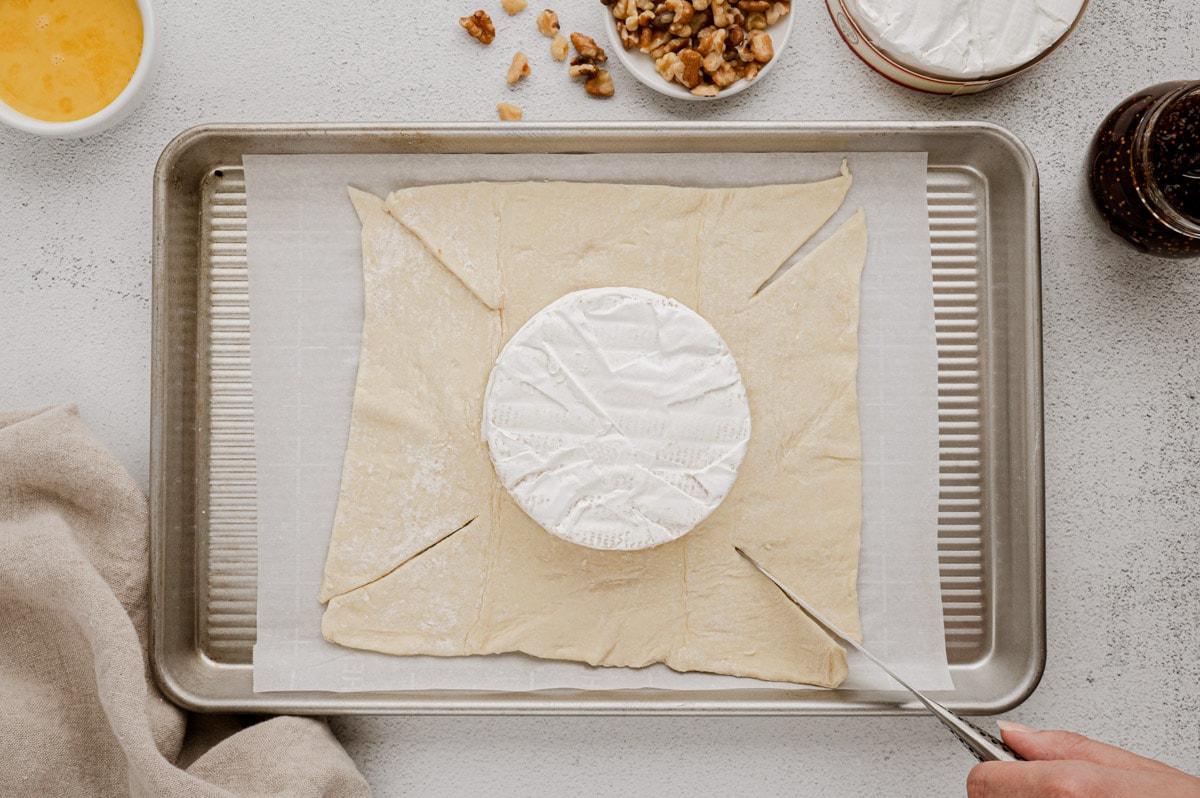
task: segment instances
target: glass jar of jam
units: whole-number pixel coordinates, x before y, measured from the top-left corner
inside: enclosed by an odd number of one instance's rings
[[[1160,83],[1131,96],[1110,113],[1096,133],[1088,153],[1089,185],[1095,204],[1111,229],[1138,249],[1157,256],[1177,258],[1200,257],[1200,81]]]

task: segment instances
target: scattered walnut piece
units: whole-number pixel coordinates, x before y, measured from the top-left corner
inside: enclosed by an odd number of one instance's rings
[[[586,77],[585,90],[593,96],[610,97],[614,92],[611,77],[607,71],[600,68],[599,63],[607,61],[607,56],[603,49],[590,37],[574,31],[569,37],[579,56],[571,60],[568,72],[572,77]],[[649,3],[653,0],[614,0],[619,3],[627,1],[631,3],[642,2]],[[565,58],[565,43],[561,47]],[[556,40],[556,44],[563,37],[559,36]]]
[[[587,59],[599,62],[603,62],[607,60],[606,54],[602,48],[600,48],[592,38],[577,32],[570,33],[570,39],[576,50],[581,58]]]
[[[550,50],[553,57],[559,61],[565,61],[568,55],[569,42],[567,38],[560,34],[555,36],[550,46]]]
[[[527,58],[521,51],[514,54],[506,79],[508,84],[514,84],[524,77],[529,75],[531,71]]]
[[[649,55],[663,79],[679,84],[698,96],[711,97],[740,80],[753,80],[775,55],[771,38],[764,30],[791,13],[791,0],[600,0],[615,19],[620,41],[627,50],[638,50]],[[582,61],[599,62],[604,58],[587,58],[576,42]],[[577,70],[581,74],[589,74],[584,67]]]
[[[510,15],[514,15],[525,9],[527,6],[527,0],[501,0],[501,4],[504,10]]]
[[[614,95],[614,89],[610,74],[607,70],[600,69],[591,77],[585,83],[585,91],[593,96],[610,97]]]
[[[580,57],[573,59],[569,67],[568,72],[571,77],[579,77],[583,76],[588,77],[595,75],[600,69],[593,61]]]
[[[538,30],[542,35],[553,38],[559,34],[560,26],[557,13],[550,9],[546,9],[539,13],[536,21]]]
[[[496,106],[501,121],[521,121],[523,114],[522,108],[503,101]]]
[[[478,10],[468,17],[460,18],[459,23],[470,35],[485,45],[491,44],[495,37],[495,27],[489,15],[484,10]]]

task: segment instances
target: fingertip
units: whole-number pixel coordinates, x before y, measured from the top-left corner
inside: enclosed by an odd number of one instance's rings
[[[987,776],[985,772],[980,769],[989,763],[978,763],[969,771],[966,784],[967,794],[968,798],[986,798],[985,785]]]
[[[1003,787],[1003,777],[1004,765],[1012,763],[990,761],[977,764],[970,770],[967,780],[967,792],[968,798],[988,798],[988,796],[999,795]]]
[[[1037,754],[1042,747],[1039,741],[1044,732],[1026,725],[1007,721],[997,721],[1002,740],[1014,751],[1025,759],[1037,759],[1044,758]]]
[[[1028,761],[1070,761],[1083,762],[1126,770],[1139,770],[1165,772],[1173,770],[1168,766],[1154,760],[1148,759],[1111,745],[1102,743],[1075,732],[1060,730],[1038,730],[1028,732],[1011,729],[1003,731],[1004,742],[1018,754]]]
[[[1029,726],[1011,721],[1000,720],[996,722],[1002,734],[1007,734],[1011,732],[1022,734],[1032,733],[1036,733],[1038,730]]]
[[[1104,755],[1110,747],[1075,732],[1055,729],[1045,731],[1035,737],[1017,735],[1018,742],[1037,749],[1037,759],[1085,761],[1103,765],[1112,765]]]

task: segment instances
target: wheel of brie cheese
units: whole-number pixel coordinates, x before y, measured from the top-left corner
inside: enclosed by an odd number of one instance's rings
[[[713,512],[733,487],[750,438],[751,422],[746,391],[733,356],[716,330],[698,314],[672,299],[641,289],[618,287],[575,291],[548,305],[516,332],[500,353],[489,379],[483,405],[483,431],[498,478],[524,512],[555,536],[589,548],[637,551],[680,538]]]

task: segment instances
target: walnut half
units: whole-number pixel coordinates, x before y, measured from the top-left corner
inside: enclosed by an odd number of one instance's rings
[[[514,15],[525,9],[527,5],[527,0],[501,0],[501,4],[505,11],[510,15]]]
[[[470,16],[460,18],[459,23],[470,35],[485,45],[491,44],[495,37],[495,27],[489,15],[484,10],[479,10]]]

